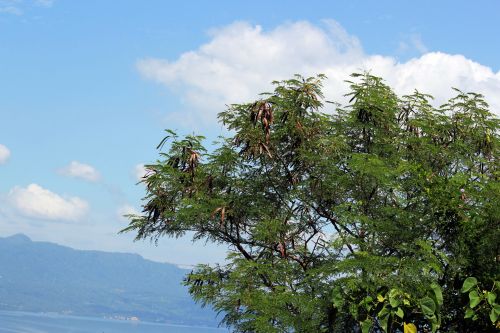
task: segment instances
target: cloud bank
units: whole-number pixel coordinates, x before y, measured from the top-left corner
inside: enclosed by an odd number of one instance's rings
[[[437,104],[442,103],[453,95],[452,87],[484,94],[493,112],[500,114],[500,73],[458,54],[454,55],[440,52],[428,52],[420,37],[416,35],[412,41],[423,54],[406,62],[400,62],[392,56],[370,55],[364,52],[360,41],[343,29],[341,25],[330,19],[319,26],[306,22],[299,22],[283,24],[270,31],[265,31],[259,26],[253,26],[244,22],[238,22],[211,32],[209,41],[198,48],[183,54],[173,61],[156,58],[147,58],[137,61],[137,67],[142,76],[162,84],[180,95],[195,110],[193,114],[169,114],[172,122],[190,118],[193,123],[201,121],[213,123],[216,113],[222,111],[226,104],[246,102],[256,98],[258,93],[271,90],[270,81],[289,78],[296,73],[308,76],[322,73],[328,76],[324,90],[326,99],[343,102],[348,85],[344,82],[352,72],[369,71],[375,75],[383,77],[398,94],[412,93],[414,89],[434,95]]]
[[[87,202],[77,197],[71,197],[65,198],[36,184],[30,184],[25,188],[17,186],[10,190],[8,197],[11,204],[18,212],[27,217],[50,220],[71,221],[77,221],[82,219],[87,213],[89,206]]]
[[[57,171],[62,175],[70,177],[82,179],[91,182],[95,182],[99,181],[101,177],[99,173],[93,166],[76,161],[73,161],[67,166]]]

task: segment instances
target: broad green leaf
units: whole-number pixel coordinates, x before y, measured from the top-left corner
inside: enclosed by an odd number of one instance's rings
[[[498,315],[499,316],[497,312],[493,309],[492,309],[489,315],[489,317],[492,323],[495,324],[498,319]]]
[[[385,300],[385,299],[382,295],[378,294],[377,297],[378,302],[384,302]]]
[[[406,323],[405,321],[404,326],[404,333],[417,333],[417,329],[415,325],[412,323]]]
[[[440,326],[440,321],[436,315],[435,314],[429,317],[428,318],[431,324],[431,330],[433,333],[437,331],[437,330]]]
[[[366,296],[359,304],[359,305],[364,307],[366,310],[370,311],[372,309],[373,305],[372,306],[373,298],[370,296]]]
[[[439,327],[439,323],[438,325],[437,321],[431,321],[431,329],[432,333],[435,333]]]
[[[470,302],[469,304],[471,308],[473,308],[479,304],[481,300],[481,299],[477,291],[475,290],[474,290],[469,293],[469,298]]]
[[[477,285],[477,279],[474,277],[468,277],[464,282],[461,291],[463,293],[468,292],[469,290]]]
[[[467,308],[465,312],[465,316],[464,317],[465,319],[470,318],[475,314],[474,310],[470,309],[472,308]]]
[[[391,307],[395,308],[399,306],[401,302],[397,299],[393,299],[395,298],[391,299],[390,298],[390,303]]]
[[[399,306],[397,310],[395,313],[396,315],[402,319],[404,316],[404,312]]]
[[[382,318],[379,318],[379,323],[381,327],[384,331],[385,332],[387,332],[388,322],[389,316],[387,315]]]
[[[420,303],[422,311],[426,317],[430,317],[434,315],[436,309],[436,305],[433,299],[429,297],[423,297],[425,298],[421,299]]]
[[[386,307],[388,306],[384,306],[378,313],[378,316],[379,318],[388,316],[390,314],[390,310]]]
[[[379,311],[377,315],[380,325],[384,330],[386,333],[387,331],[388,320],[390,317],[390,311],[386,304],[380,311]]]
[[[391,289],[388,295],[389,296],[389,300],[391,307],[395,308],[399,306],[400,302],[399,298],[399,294],[397,290],[395,289]]]
[[[369,333],[370,330],[373,324],[372,320],[371,319],[367,319],[361,323],[361,327],[362,333]]]
[[[496,293],[492,292],[489,292],[487,295],[487,299],[489,304],[492,305],[494,305],[495,301],[497,296]]]
[[[438,284],[434,283],[432,285],[431,283],[431,288],[433,291],[438,305],[441,306],[443,303],[443,297],[441,288]]]

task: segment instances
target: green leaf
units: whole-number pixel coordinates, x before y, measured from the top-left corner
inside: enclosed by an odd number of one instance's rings
[[[432,285],[431,283],[431,288],[433,291],[438,305],[441,306],[443,303],[443,297],[441,288],[438,284],[434,283]]]
[[[465,314],[464,318],[466,319],[470,318],[475,314],[474,310],[470,309],[472,308],[467,308],[465,312]]]
[[[390,303],[391,307],[395,308],[399,306],[401,302],[397,299],[393,299],[395,298],[391,299],[390,298]]]
[[[364,307],[367,311],[370,311],[372,309],[373,305],[372,306],[373,298],[370,296],[366,296],[359,304],[359,305]]]
[[[379,319],[379,323],[381,327],[384,331],[385,332],[387,332],[388,322],[389,316],[387,315],[382,318],[377,318]]]
[[[437,330],[440,326],[440,322],[441,322],[439,314],[435,314],[429,317],[428,318],[429,322],[430,320],[431,326],[431,330],[433,333],[437,331]]]
[[[382,295],[378,294],[377,297],[378,302],[384,302],[385,300],[385,299]]]
[[[378,317],[381,318],[381,317],[385,317],[390,314],[390,313],[389,309],[385,306],[378,312]]]
[[[396,315],[402,319],[404,316],[404,312],[399,306],[397,310],[395,313]]]
[[[474,290],[469,293],[469,298],[470,302],[469,305],[472,309],[473,308],[479,304],[481,300],[481,299],[477,291],[475,290]]]
[[[426,317],[432,317],[434,314],[436,309],[436,305],[433,299],[429,297],[424,297],[424,298],[420,300],[420,303],[422,311]]]
[[[399,294],[397,290],[395,289],[391,289],[389,293],[389,300],[391,307],[395,308],[399,306],[400,305]]]
[[[362,333],[369,333],[370,330],[373,324],[372,319],[367,319],[361,323],[361,327]]]
[[[464,282],[461,291],[463,293],[468,292],[469,290],[477,285],[477,279],[474,277],[468,277]]]
[[[377,315],[380,326],[384,329],[385,332],[388,332],[387,331],[388,320],[390,316],[390,311],[386,304],[380,311],[379,311]]]
[[[437,319],[435,320],[431,320],[431,331],[434,333],[435,333],[440,326],[437,321]]]
[[[487,296],[487,300],[490,305],[494,305],[495,303],[496,297],[497,297],[496,293],[492,292],[489,292]]]
[[[498,313],[493,309],[492,309],[489,315],[490,319],[493,324],[495,324],[498,319]]]

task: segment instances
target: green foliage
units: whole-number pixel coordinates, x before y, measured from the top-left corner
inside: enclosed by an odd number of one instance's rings
[[[474,321],[476,321],[482,317],[488,317],[493,325],[497,328],[500,328],[500,321],[498,320],[500,315],[500,303],[497,303],[497,297],[500,292],[500,281],[495,281],[491,290],[489,291],[481,289],[476,278],[472,277],[468,277],[464,282],[461,291],[468,294],[469,301],[466,307],[464,319],[470,318]]]
[[[399,98],[380,78],[367,74],[353,74],[348,106],[337,105],[334,113],[323,112],[322,76],[274,82],[275,89],[254,102],[229,106],[218,118],[232,134],[207,151],[199,135],[180,138],[173,132],[160,145],[160,160],[147,166],[149,171],[143,182],[147,188],[143,216],[133,216],[127,231],[135,231],[138,238],[178,237],[190,231],[195,239],[228,245],[228,258],[224,265],[212,266],[200,265],[185,279],[192,295],[200,304],[209,305],[224,314],[223,322],[237,332],[437,332],[487,331],[495,328],[481,316],[475,321],[464,318],[494,296],[465,299],[459,289],[472,290],[476,285],[492,283],[499,275],[499,193],[498,171],[499,120],[492,115],[482,95],[456,91],[456,96],[438,109],[430,104],[431,96],[416,92]],[[168,139],[171,148],[162,150]]]

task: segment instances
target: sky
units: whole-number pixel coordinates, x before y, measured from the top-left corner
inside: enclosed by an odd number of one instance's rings
[[[209,244],[191,242],[189,236],[178,239],[162,238],[157,245],[147,241],[133,242],[133,234],[117,234],[127,223],[122,214],[140,212],[145,187],[137,183],[144,171],[142,166],[157,159],[156,146],[164,136],[164,128],[174,129],[183,134],[203,134],[210,140],[225,132],[215,117],[228,104],[252,101],[261,92],[270,90],[270,81],[289,78],[296,73],[304,75],[326,74],[325,95],[328,100],[343,101],[350,73],[368,71],[385,79],[398,94],[411,93],[414,89],[434,95],[437,106],[453,95],[452,87],[484,94],[493,112],[500,115],[500,22],[500,2],[495,0],[459,1],[346,1],[232,1],[94,0],[80,1],[58,0],[0,0],[0,238],[22,232],[34,240],[55,242],[75,248],[138,253],[149,259],[183,265],[222,262],[227,249]]]

